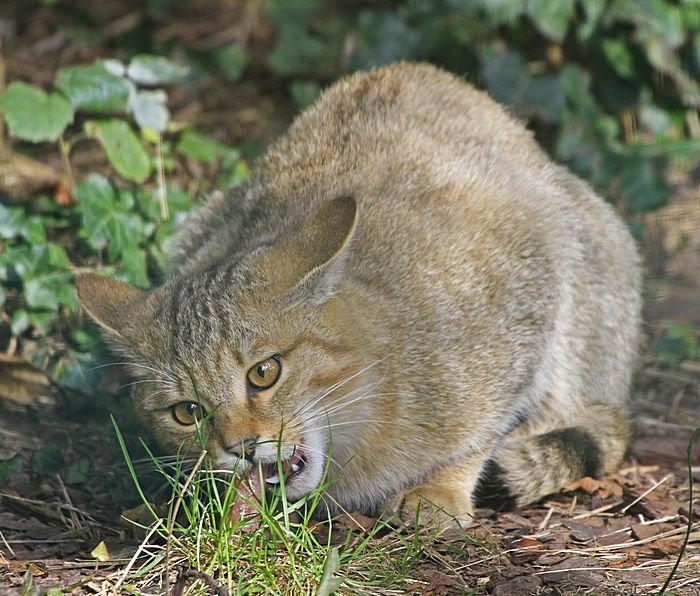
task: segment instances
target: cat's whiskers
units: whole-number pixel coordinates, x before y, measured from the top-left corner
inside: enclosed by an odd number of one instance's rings
[[[378,364],[384,361],[387,357],[384,357],[370,364],[359,371],[340,381],[339,381],[332,385],[318,396],[310,400],[293,413],[290,419],[292,421],[299,416],[301,416],[311,408],[340,388],[371,369]],[[385,371],[383,379],[386,375],[386,371]]]
[[[372,389],[377,388],[377,383],[372,383],[357,388],[345,395],[344,398],[351,398],[358,393],[361,393],[358,397],[343,402],[331,408],[324,408],[319,412],[312,412],[306,417],[291,421],[287,423],[286,427],[295,430],[299,429],[305,432],[310,432],[308,426],[321,419],[328,419],[329,414],[341,410],[345,407],[372,396]]]
[[[311,447],[307,445],[304,445],[304,451],[308,453],[320,455],[323,459],[327,459],[332,463],[339,468],[342,468],[341,464],[325,451],[321,449]]]
[[[347,395],[343,396],[343,400],[329,408],[323,408],[323,413],[317,415],[327,417],[344,409],[357,402],[370,399],[378,395],[384,395],[373,393],[373,390],[380,386],[386,377],[386,372],[379,381],[359,387],[349,392]],[[307,420],[312,420],[316,416],[311,416]],[[356,397],[352,397],[359,392],[361,394]]]
[[[166,369],[158,369],[142,363],[130,362],[110,362],[91,367],[85,372],[90,372],[108,367],[119,366],[124,366],[136,369],[143,369],[165,377],[174,383],[178,382],[176,376],[170,371]]]
[[[148,383],[156,383],[170,388],[174,387],[167,381],[162,379],[152,378],[147,379],[142,379],[129,382],[124,384],[119,387],[117,391],[121,391],[128,388],[139,384]]]

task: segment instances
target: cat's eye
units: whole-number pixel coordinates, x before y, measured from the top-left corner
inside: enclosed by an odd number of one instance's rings
[[[282,367],[279,355],[273,355],[250,368],[247,374],[248,383],[255,389],[266,389],[274,385],[281,375]]]
[[[195,422],[200,421],[206,416],[206,412],[202,406],[195,402],[180,402],[171,407],[172,415],[176,422],[184,426],[189,426],[195,424]]]

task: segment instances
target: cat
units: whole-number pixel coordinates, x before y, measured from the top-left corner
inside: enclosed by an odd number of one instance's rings
[[[396,512],[406,518],[469,526],[476,507],[515,508],[536,501],[578,478],[612,472],[621,461],[629,438],[627,404],[640,327],[640,265],[634,241],[614,211],[587,184],[545,156],[527,129],[484,93],[432,65],[402,62],[349,76],[330,87],[267,152],[246,183],[213,197],[184,227],[172,251],[170,272],[164,284],[148,292],[98,275],[81,275],[76,283],[82,305],[133,365],[133,374],[147,382],[135,385],[135,407],[165,448],[175,451],[192,437],[203,419],[208,427],[207,450],[217,469],[240,470],[262,464],[267,485],[279,484],[278,448],[288,499],[299,499],[317,487],[327,467],[326,507],[331,511]]]

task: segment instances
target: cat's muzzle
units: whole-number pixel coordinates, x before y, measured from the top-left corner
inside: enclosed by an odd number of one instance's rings
[[[303,472],[307,464],[303,451],[299,446],[295,446],[294,451],[290,457],[277,461],[259,464],[266,485],[275,486],[280,484],[280,472],[283,476],[285,485]]]

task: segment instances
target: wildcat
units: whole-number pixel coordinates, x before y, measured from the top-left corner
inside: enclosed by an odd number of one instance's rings
[[[267,485],[280,483],[275,463],[279,450],[288,498],[299,499],[317,486],[327,465],[330,482],[325,503],[331,509],[376,513],[387,508],[413,519],[418,506],[426,517],[468,525],[475,506],[512,507],[533,502],[579,477],[610,472],[619,464],[628,442],[627,395],[638,342],[640,310],[640,271],[635,246],[624,224],[587,184],[550,160],[525,128],[487,96],[449,74],[426,64],[400,63],[347,77],[331,87],[272,146],[245,184],[214,197],[185,225],[172,251],[170,275],[162,286],[147,292],[94,274],[77,278],[81,304],[133,364],[133,374],[148,382],[135,385],[136,409],[165,447],[174,451],[191,438],[206,415],[207,449],[216,468],[239,471],[262,463]]]

